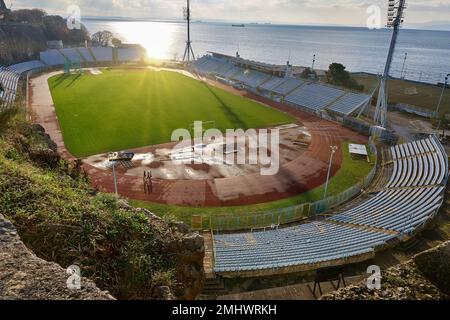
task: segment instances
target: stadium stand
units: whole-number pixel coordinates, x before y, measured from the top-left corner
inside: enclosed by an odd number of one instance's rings
[[[372,96],[363,94],[355,93],[350,92],[340,98],[331,105],[326,109],[338,114],[342,116],[347,116],[351,114],[363,106],[370,102]]]
[[[196,61],[194,65],[198,72],[206,74],[213,73],[224,65],[227,64],[227,60],[220,59],[210,56],[205,56]]]
[[[279,86],[287,80],[285,78],[273,77],[271,79],[260,86],[259,89],[269,91],[274,91],[272,90]]]
[[[8,68],[18,74],[22,74],[35,70],[41,70],[46,68],[46,65],[40,61],[36,60],[32,60],[34,61],[29,61],[9,66]]]
[[[228,71],[234,68],[234,64],[230,62],[226,61],[225,63],[218,67],[215,71],[216,74],[220,76],[222,76]]]
[[[281,229],[262,232],[222,235],[215,235],[216,260],[215,271],[219,273],[224,272],[233,272],[269,269],[277,269],[301,265],[314,264],[357,256],[372,252],[378,246],[395,237],[395,235],[391,235],[323,222],[314,222],[312,223]]]
[[[324,109],[337,99],[343,96],[345,93],[344,91],[333,87],[317,84],[312,84],[308,83],[295,90],[285,98],[286,101],[299,106],[307,108],[314,112],[315,111],[319,111]]]
[[[242,72],[242,69],[238,67],[234,66],[234,67],[230,69],[222,74],[221,74],[223,77],[231,79],[234,75]]]
[[[95,61],[88,48],[80,47],[81,48],[77,48],[79,52],[82,56],[86,62],[92,63],[95,62]]]
[[[281,82],[281,84],[277,86],[270,90],[273,92],[280,95],[285,96],[304,84],[305,84],[305,82],[301,80],[292,78],[286,78],[285,81]]]
[[[378,194],[360,206],[333,217],[333,221],[362,225],[406,233],[410,233],[434,216],[443,203],[443,195],[448,174],[448,160],[437,137],[431,138],[391,147],[393,172],[389,182]]]
[[[271,76],[267,74],[260,72],[248,69],[241,69],[239,73],[235,74],[232,79],[241,83],[251,88],[255,89],[262,84],[269,80]]]
[[[360,93],[349,92],[327,85],[316,83],[311,83],[307,81],[295,78],[284,78],[272,76],[268,73],[263,72],[241,67],[239,61],[243,60],[239,58],[231,59],[220,57],[220,53],[214,55],[206,55],[195,61],[193,65],[195,70],[199,73],[206,75],[214,75],[234,81],[239,82],[249,88],[254,92],[258,90],[274,94],[285,97],[285,101],[298,107],[303,107],[308,111],[315,112],[326,109],[342,116],[347,116],[351,114],[362,107],[370,101],[371,96]]]
[[[64,56],[56,49],[49,49],[49,50],[41,52],[40,55],[40,60],[47,65],[52,66],[64,65],[66,60]]]
[[[3,111],[7,109],[12,106],[16,99],[17,90],[20,77],[20,74],[13,71],[8,68],[0,66],[0,82],[2,90],[0,94],[0,111]]]
[[[219,273],[236,273],[248,271],[274,270],[287,267],[314,265],[325,263],[330,266],[336,261],[375,252],[378,248],[395,239],[401,239],[406,234],[410,234],[423,227],[436,215],[443,203],[449,168],[447,155],[439,141],[434,135],[426,139],[392,147],[389,151],[387,166],[393,166],[395,170],[390,170],[389,184],[375,195],[359,203],[356,207],[345,210],[322,221],[317,221],[297,226],[268,231],[218,235],[214,235],[215,255],[215,271]]]
[[[96,61],[103,62],[112,62],[113,60],[113,52],[111,47],[93,47],[91,48],[90,48],[94,56]]]
[[[137,62],[142,60],[142,49],[134,47],[131,47],[127,48],[117,48],[118,60],[121,62]]]
[[[83,58],[75,48],[67,48],[63,49],[59,49],[59,51],[64,57],[68,59],[73,63],[79,63],[83,62]]]

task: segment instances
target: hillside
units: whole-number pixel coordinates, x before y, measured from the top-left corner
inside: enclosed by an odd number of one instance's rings
[[[203,288],[203,238],[197,234],[189,232],[184,225],[158,218],[146,210],[133,209],[124,201],[91,189],[79,166],[61,160],[56,151],[56,147],[39,125],[32,125],[11,113],[0,117],[0,214],[12,222],[25,245],[41,259],[57,263],[64,269],[73,264],[80,266],[84,277],[93,281],[102,290],[107,290],[117,299],[166,299],[171,298],[194,299]],[[10,242],[18,240],[10,237],[0,241],[1,253],[14,248]],[[6,255],[6,266],[15,269],[17,262],[14,254]],[[3,276],[0,281],[0,299],[7,294],[5,281],[12,279]],[[39,259],[30,256],[31,261],[24,264],[33,266],[32,270],[39,269]]]
[[[369,290],[366,285],[366,281],[353,285],[347,287],[335,292],[322,297],[323,300],[448,300],[450,297],[450,242],[446,242],[441,245],[419,254],[415,256],[410,260],[387,270],[382,274],[382,286],[381,290]]]

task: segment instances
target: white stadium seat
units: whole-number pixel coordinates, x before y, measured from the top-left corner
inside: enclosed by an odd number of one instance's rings
[[[340,260],[371,253],[391,240],[399,238],[420,228],[436,215],[443,203],[445,187],[448,177],[448,160],[445,151],[437,138],[433,136],[427,139],[396,146],[389,149],[392,155],[394,169],[389,184],[375,195],[355,207],[334,215],[324,220],[276,230],[219,235],[214,235],[215,259],[215,272],[222,273],[269,270],[304,265],[315,265],[326,262],[329,266],[335,260]]]
[[[5,111],[13,105],[16,100],[18,86],[20,78],[20,74],[14,71],[9,68],[3,67],[0,66],[0,82],[4,91],[0,95],[0,112]]]

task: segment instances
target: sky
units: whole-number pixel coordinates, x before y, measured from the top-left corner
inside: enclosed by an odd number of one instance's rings
[[[198,20],[221,20],[239,22],[265,22],[287,24],[297,24],[365,26],[368,18],[367,8],[372,5],[380,5],[384,23],[387,0],[191,0],[193,19]],[[12,9],[31,8],[41,8],[52,14],[59,14],[64,16],[69,5],[76,5],[80,7],[82,16],[125,17],[160,19],[177,19],[182,18],[182,9],[186,4],[186,0],[4,0],[8,7],[12,4]],[[450,28],[450,0],[407,0],[408,7],[405,27],[437,26],[445,26]]]

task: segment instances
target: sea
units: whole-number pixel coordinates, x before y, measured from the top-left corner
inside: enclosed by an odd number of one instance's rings
[[[192,22],[191,33],[195,56],[200,57],[211,51],[234,55],[238,52],[244,58],[272,64],[285,64],[288,60],[292,65],[313,66],[313,56],[315,56],[314,68],[326,70],[331,63],[338,62],[344,64],[350,72],[364,72],[379,74],[383,72],[392,30],[385,29],[371,30],[360,27],[310,26],[261,24],[248,24],[243,27],[235,27],[230,23],[208,22]],[[450,31],[438,31],[402,29],[399,34],[397,46],[391,71],[391,76],[399,78],[403,77],[412,80],[431,83],[443,82],[444,76],[450,73]],[[124,42],[140,44],[145,47],[150,58],[161,59],[179,59],[183,56],[186,38],[186,24],[181,21],[152,21],[104,20],[91,19],[83,21],[91,34],[101,30],[109,30]]]

